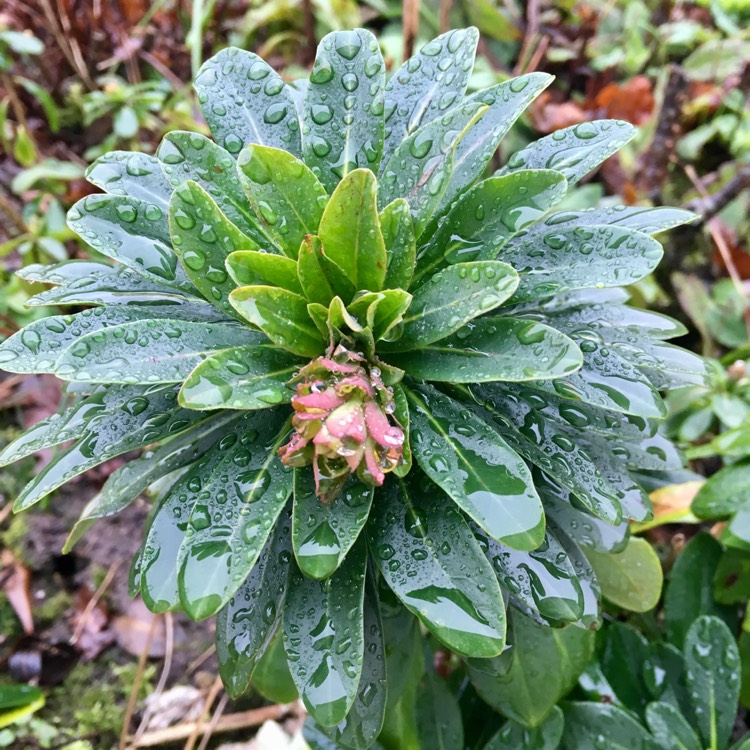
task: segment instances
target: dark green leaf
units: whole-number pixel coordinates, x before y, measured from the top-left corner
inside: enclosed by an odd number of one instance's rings
[[[717,617],[701,616],[692,623],[685,638],[686,680],[693,707],[696,724],[705,746],[720,748],[728,745],[735,722],[740,688],[740,656],[734,636],[724,622]]]
[[[385,117],[386,123],[384,157],[385,162],[406,137],[423,125],[441,116],[454,105],[459,103],[465,91],[473,64],[479,35],[477,29],[473,28],[452,30],[425,44],[414,56],[402,64],[389,80],[385,89]]]
[[[700,489],[692,504],[691,509],[699,518],[718,519],[725,518],[735,513],[750,502],[750,462],[744,461],[727,465],[711,476]]]
[[[267,286],[245,286],[231,292],[229,299],[234,308],[251,323],[259,328],[275,343],[294,354],[307,357],[314,357],[323,353],[324,341],[307,313],[307,302],[303,297],[283,289]]]
[[[459,512],[449,504],[437,488],[412,469],[407,480],[389,481],[374,507],[368,525],[368,538],[376,561],[385,580],[408,609],[418,616],[437,638],[458,653],[486,657],[501,653],[505,639],[505,618],[502,597],[488,562]]]
[[[202,362],[186,377],[179,394],[179,401],[182,406],[193,409],[265,409],[290,401],[295,392],[286,385],[301,366],[300,360],[271,346],[261,345],[231,348],[211,355]]]
[[[292,94],[279,75],[264,61],[253,53],[232,46],[221,51],[203,64],[197,75],[194,85],[203,114],[215,139],[234,155],[251,142],[284,149],[294,154],[300,154],[300,141],[299,124]]]
[[[548,209],[563,197],[567,184],[561,173],[545,170],[526,170],[501,177],[493,177],[478,183],[456,200],[449,213],[439,221],[435,232],[426,244],[419,248],[417,280],[449,264],[461,261],[494,260],[500,250],[511,238],[530,224],[538,221]]]
[[[507,264],[495,261],[458,263],[440,271],[425,281],[416,289],[412,303],[404,319],[403,333],[391,347],[399,351],[421,348],[447,337],[475,318],[489,312],[499,306],[511,296],[518,286],[519,278],[515,271]]]
[[[646,729],[627,713],[615,705],[603,703],[572,703],[565,707],[565,727],[562,747],[566,750],[601,750],[603,742],[608,750],[661,750]]]
[[[387,256],[377,211],[377,183],[373,173],[363,169],[357,169],[348,173],[335,189],[326,207],[320,222],[319,235],[325,249],[325,254],[345,272],[357,290],[379,291],[383,286],[386,272]]]
[[[614,696],[621,706],[630,710],[641,717],[650,698],[644,675],[644,668],[649,656],[649,643],[639,631],[623,623],[613,622],[603,631],[600,646],[599,660],[602,672],[614,692]]]
[[[310,169],[287,151],[263,146],[252,145],[247,147],[239,154],[238,165],[241,183],[256,214],[262,222],[266,230],[289,257],[296,258],[301,243],[306,235],[316,234],[328,196],[324,188]]]
[[[677,750],[702,750],[700,741],[686,718],[668,703],[654,702],[646,707],[646,720],[649,728],[655,739],[662,747]]]
[[[435,673],[433,668],[428,668],[417,690],[415,709],[415,717],[417,733],[421,747],[443,750],[464,750],[464,736],[461,713],[458,703],[445,681]]]
[[[469,677],[482,698],[496,710],[528,727],[539,726],[548,716],[557,702],[572,688],[591,657],[594,643],[594,633],[574,626],[557,629],[537,624],[511,607],[509,611],[511,622],[509,636],[512,646],[507,652],[494,659],[471,659],[468,663]]]
[[[409,289],[415,266],[416,250],[416,240],[408,202],[403,199],[396,199],[382,210],[379,217],[387,255],[387,267],[384,287],[388,289]]]
[[[328,578],[336,571],[357,539],[368,517],[373,497],[374,489],[363,484],[355,478],[351,478],[339,495],[329,504],[322,502],[317,493],[313,473],[308,467],[294,471],[294,504],[292,534],[294,552],[301,571],[308,577],[319,579]]]
[[[252,675],[252,687],[266,700],[276,704],[292,703],[299,697],[298,692],[290,672],[284,647],[281,629],[279,628],[266,649],[260,657]]]
[[[349,173],[358,168],[369,168],[376,171],[382,154],[384,134],[384,62],[376,39],[368,30],[358,29],[330,33],[320,41],[304,102],[302,146],[305,160],[329,192]]]
[[[525,148],[511,156],[506,165],[499,173],[503,174],[523,169],[551,169],[561,172],[571,185],[578,181],[614,153],[635,136],[637,130],[629,123],[612,120],[599,120],[583,123],[556,131],[550,135],[533,142]]]
[[[544,510],[534,489],[530,471],[524,462],[492,428],[460,404],[427,385],[417,390],[407,389],[406,393],[412,405],[410,435],[413,454],[426,474],[493,538],[517,549],[534,549],[542,542],[544,535]]]
[[[449,338],[416,351],[401,354],[389,353],[386,358],[388,362],[404,370],[416,378],[441,382],[468,383],[499,381],[521,381],[558,378],[575,372],[582,364],[581,352],[571,339],[544,325],[513,318],[480,318],[460,329]]]
[[[284,612],[284,643],[291,672],[306,708],[316,721],[324,726],[334,726],[342,722],[356,699],[363,665],[364,642],[363,601],[366,575],[367,553],[363,540],[352,548],[347,558],[334,575],[324,581],[307,578],[298,571],[293,571]]]
[[[545,720],[537,727],[529,729],[514,721],[510,720],[502,727],[484,747],[483,750],[558,750],[563,733],[564,721],[562,710],[556,706]]]

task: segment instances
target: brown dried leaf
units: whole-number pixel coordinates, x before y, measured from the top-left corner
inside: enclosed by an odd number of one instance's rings
[[[19,561],[15,557],[9,549],[4,549],[0,554],[0,579],[2,583],[2,589],[22,625],[25,633],[30,634],[34,632],[34,628],[30,590],[30,582],[31,576],[29,570]]]

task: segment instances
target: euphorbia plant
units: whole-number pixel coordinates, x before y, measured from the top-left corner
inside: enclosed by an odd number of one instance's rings
[[[700,360],[662,341],[683,332],[679,324],[659,315],[627,307],[623,286],[650,274],[663,253],[652,234],[692,218],[678,209],[631,207],[551,212],[572,186],[635,134],[628,123],[601,120],[559,131],[513,154],[504,168],[483,180],[497,145],[526,107],[552,80],[546,73],[528,74],[466,96],[478,34],[472,29],[450,32],[431,42],[387,80],[377,40],[365,30],[332,33],[321,42],[309,82],[286,83],[255,54],[228,48],[205,64],[194,85],[214,141],[198,133],[170,132],[154,157],[115,151],[92,164],[87,178],[106,192],[85,198],[70,210],[69,226],[110,262],[78,261],[24,269],[25,278],[55,285],[31,303],[88,306],[84,311],[34,322],[2,344],[0,362],[11,372],[50,372],[67,381],[68,402],[58,414],[33,427],[1,455],[6,463],[46,447],[73,441],[20,493],[15,508],[27,509],[72,477],[114,456],[142,448],[145,453],[116,471],[84,511],[70,545],[98,518],[115,513],[151,486],[155,501],[131,584],[156,613],[180,608],[196,619],[218,613],[217,646],[225,685],[236,695],[283,655],[309,713],[344,747],[369,747],[379,732],[386,706],[403,690],[405,665],[384,656],[416,633],[417,620],[450,650],[463,657],[496,657],[506,646],[506,607],[513,606],[544,624],[597,627],[599,591],[585,552],[619,550],[626,541],[628,519],[643,520],[651,511],[638,474],[680,466],[680,455],[655,430],[665,411],[659,391],[703,374]]]

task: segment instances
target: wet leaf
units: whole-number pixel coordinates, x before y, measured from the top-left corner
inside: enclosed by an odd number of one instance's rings
[[[684,716],[668,703],[652,702],[646,709],[646,721],[655,741],[665,747],[674,746],[682,750],[702,750],[700,742],[693,729]]]
[[[484,747],[483,750],[541,750],[558,750],[562,737],[564,725],[564,719],[562,711],[559,707],[555,707],[547,718],[539,726],[532,729],[527,728],[517,722],[511,720],[505,723],[502,727]]]
[[[603,703],[569,703],[565,709],[565,727],[562,746],[567,750],[600,750],[602,743],[606,742],[607,750],[655,750],[651,735],[631,715],[614,705]]]
[[[318,237],[312,236],[306,236],[300,248],[298,262],[298,275],[302,290],[309,301],[326,306],[337,296],[347,300],[351,299],[356,290],[354,285],[345,271],[327,256],[322,243]]]
[[[387,259],[387,265],[386,276],[383,284],[386,289],[409,289],[414,272],[416,253],[416,239],[408,203],[403,199],[396,199],[385,207],[379,215],[379,219],[386,249]]]
[[[415,717],[417,734],[422,747],[437,748],[444,750],[464,750],[464,735],[460,707],[445,680],[439,677],[432,668],[428,668],[417,690],[415,706]]]
[[[87,181],[97,186],[110,195],[129,196],[160,207],[166,216],[166,211],[173,188],[164,175],[156,158],[143,153],[123,151],[112,151],[100,157],[87,168],[85,176]]]
[[[238,286],[265,285],[280,287],[299,295],[304,294],[297,275],[297,263],[293,260],[284,256],[258,251],[237,251],[227,257],[225,263],[228,272]]]

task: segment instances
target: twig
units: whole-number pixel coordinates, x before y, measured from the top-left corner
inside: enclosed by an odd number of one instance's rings
[[[121,561],[117,559],[110,567],[101,583],[85,607],[80,617],[75,630],[70,640],[70,645],[75,645],[81,636],[85,627],[95,608],[114,578],[115,575],[120,566]]]
[[[403,22],[403,55],[404,59],[410,58],[414,52],[414,44],[418,31],[419,24],[420,0],[403,0],[402,10]]]
[[[211,645],[201,654],[192,661],[186,668],[186,674],[190,675],[196,670],[209,658],[216,652],[216,645]]]
[[[696,226],[708,221],[717,214],[741,192],[746,189],[750,188],[750,164],[739,167],[737,173],[722,187],[712,194],[708,194],[701,181],[700,196],[687,204],[687,209],[698,213],[702,216]]]
[[[529,51],[538,34],[539,22],[539,13],[538,0],[528,0],[526,14],[526,26],[522,45],[514,72],[517,75],[525,70],[525,62],[530,53]]]
[[[206,727],[206,720],[213,704],[223,687],[221,679],[218,675],[213,684],[205,701],[203,711],[200,720],[196,722],[192,732],[187,739],[183,750],[193,750],[194,745],[201,733],[207,731],[211,726],[210,722]]]
[[[200,744],[197,750],[205,750],[209,742],[218,722],[223,714],[229,699],[227,694],[225,692],[221,698],[208,727],[204,734]]]
[[[303,0],[302,4],[303,10],[303,23],[306,42],[305,57],[305,61],[308,65],[314,61],[316,48],[315,18],[312,0]]]
[[[222,715],[213,728],[213,733],[217,734],[236,731],[262,725],[267,720],[279,720],[299,710],[298,703],[274,705],[230,714]],[[199,735],[208,730],[209,722],[189,722],[170,727],[145,733],[132,747],[136,748],[153,747],[178,742],[187,738],[198,728]]]

